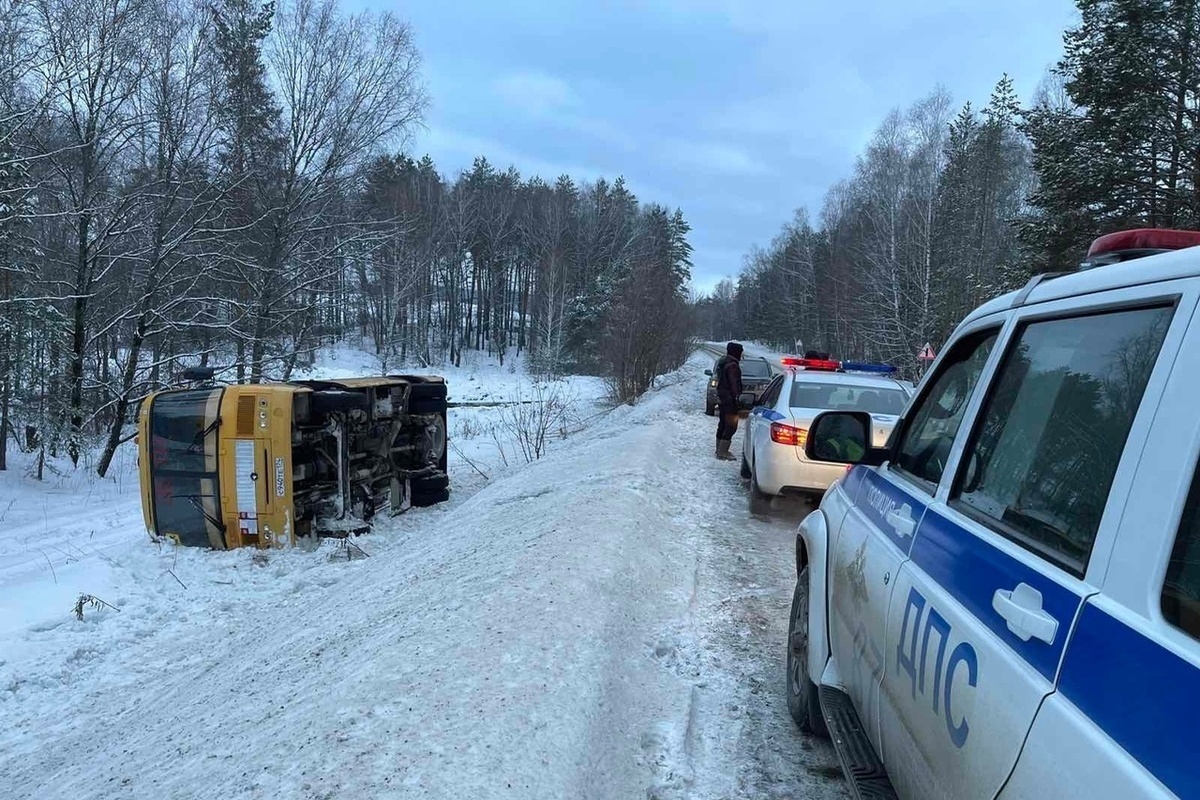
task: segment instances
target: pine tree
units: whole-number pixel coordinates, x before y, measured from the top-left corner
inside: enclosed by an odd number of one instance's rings
[[[217,105],[217,116],[222,134],[221,166],[224,192],[229,201],[225,224],[237,233],[231,235],[231,253],[226,262],[227,278],[233,288],[234,304],[226,310],[225,319],[236,340],[238,381],[247,379],[247,343],[254,351],[262,346],[262,324],[271,312],[271,281],[267,263],[277,227],[271,216],[277,208],[281,150],[279,106],[269,88],[262,53],[263,40],[269,35],[276,7],[272,1],[259,4],[249,0],[217,0],[212,7],[214,42],[219,58],[223,81]],[[252,368],[261,366],[261,359],[251,355]]]
[[[1200,220],[1200,135],[1197,125],[1197,109],[1200,104],[1200,44],[1197,40],[1197,3],[1193,0],[1077,0],[1081,23],[1065,34],[1065,55],[1057,67],[1074,108],[1059,108],[1043,101],[1026,115],[1024,129],[1034,146],[1033,161],[1039,184],[1031,199],[1033,210],[1022,226],[1022,237],[1038,270],[1069,268],[1079,261],[1091,237],[1122,227],[1195,226]]]
[[[215,43],[223,75],[223,89],[217,108],[224,135],[224,148],[221,159],[237,195],[247,196],[250,188],[236,185],[247,179],[266,179],[279,154],[278,130],[280,111],[274,96],[268,87],[262,52],[262,43],[270,33],[275,10],[274,2],[257,3],[252,0],[217,0],[212,7]]]

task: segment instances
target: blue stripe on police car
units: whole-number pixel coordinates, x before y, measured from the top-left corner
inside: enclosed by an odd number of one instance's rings
[[[900,637],[896,650],[896,663],[898,674],[906,674],[911,682],[911,697],[916,700],[918,692],[929,700],[933,714],[943,716],[951,743],[961,749],[969,737],[970,726],[966,716],[957,717],[954,711],[953,690],[956,673],[961,668],[965,670],[966,685],[974,689],[978,685],[979,669],[978,656],[973,646],[967,641],[959,642],[946,658],[947,646],[952,637],[952,626],[916,588],[912,587],[906,600]],[[932,631],[937,631],[936,655],[933,660],[929,660]]]
[[[883,533],[892,543],[904,553],[908,553],[913,540],[913,535],[925,510],[925,502],[895,485],[882,476],[875,470],[867,470],[854,505],[865,514],[870,523]]]
[[[1180,798],[1200,798],[1200,770],[1197,766],[1196,741],[1196,722],[1200,717],[1200,668],[1089,602],[1085,606],[1071,640],[1063,665],[1059,686],[1061,693],[1128,753]]]
[[[861,465],[856,465],[849,469],[845,476],[842,478],[841,487],[846,494],[848,501],[852,504],[856,503],[857,494],[863,483],[866,475],[872,471],[868,467]]]
[[[1081,596],[936,511],[931,510],[926,513],[910,555],[914,564],[948,592],[973,616],[981,621],[1002,641],[1048,680],[1053,682],[1066,641],[1066,634],[1081,604]],[[1059,633],[1050,644],[1034,638],[1024,641],[1008,630],[1007,623],[993,607],[993,598],[997,589],[1011,590],[1023,582],[1041,593],[1044,611],[1059,622]]]

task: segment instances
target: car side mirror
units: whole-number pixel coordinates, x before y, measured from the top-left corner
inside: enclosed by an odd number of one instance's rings
[[[808,460],[825,463],[878,465],[887,460],[887,448],[875,448],[871,446],[871,431],[872,423],[870,414],[859,411],[831,411],[818,414],[810,425],[805,444],[805,454]]]
[[[713,371],[711,369],[707,369],[704,371],[704,375],[710,377],[713,375]]]
[[[743,408],[748,409],[752,408],[758,404],[755,394],[752,392],[745,392],[739,395],[738,402],[740,407]]]

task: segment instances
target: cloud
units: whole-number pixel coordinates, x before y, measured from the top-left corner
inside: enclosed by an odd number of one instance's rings
[[[476,156],[485,156],[494,167],[502,170],[514,165],[525,177],[538,176],[548,181],[552,181],[562,174],[567,174],[578,180],[594,180],[602,175],[602,171],[591,165],[554,162],[513,148],[498,140],[466,134],[437,126],[431,126],[418,140],[418,148],[428,149],[438,164],[463,164],[467,170],[471,162]]]
[[[493,93],[505,107],[523,112],[530,120],[582,135],[599,142],[629,150],[636,146],[636,141],[626,130],[606,119],[587,114],[588,105],[567,81],[545,72],[533,70],[521,70],[508,73],[492,82]],[[593,105],[597,102],[594,97],[589,99]]]
[[[663,148],[666,154],[681,167],[707,172],[714,172],[726,175],[750,176],[767,174],[768,170],[767,164],[741,148],[723,143],[680,139],[672,139],[665,142]]]
[[[1017,80],[1019,91],[1029,91],[1061,50],[1061,33],[1076,13],[1074,0],[1007,0],[1000,4],[970,0],[858,0],[848,3],[817,3],[794,0],[632,0],[484,3],[463,14],[459,4],[428,1],[405,4],[419,38],[435,100],[426,130],[415,134],[414,149],[427,150],[450,176],[479,156],[551,180],[562,172],[583,180],[623,175],[640,200],[680,207],[692,226],[696,285],[706,288],[741,267],[742,257],[753,243],[767,244],[798,206],[809,208],[815,224],[827,189],[852,173],[857,154],[891,107],[907,107],[942,81],[955,93],[955,102],[985,102],[993,84],[1005,70]],[[352,3],[390,8],[396,0],[345,0]]]
[[[579,99],[568,83],[562,79],[544,72],[523,70],[509,73],[495,80],[493,86],[495,93],[508,105],[535,117],[553,116],[576,108],[580,103]]]
[[[691,285],[695,290],[709,295],[719,282],[725,279],[735,279],[741,269],[746,252],[742,249],[716,246],[708,246],[702,243],[695,243],[692,257],[693,265],[691,279]]]
[[[430,127],[417,137],[415,151],[428,152],[438,165],[459,164],[466,171],[476,156],[485,156],[494,168],[502,170],[514,166],[525,179],[539,177],[551,183],[561,175],[567,175],[576,181],[593,182],[601,178],[611,181],[624,176],[626,187],[643,203],[658,203],[672,207],[679,204],[667,193],[643,182],[623,175],[621,170],[606,169],[593,163],[566,163],[532,155],[525,151],[508,145],[498,139],[476,136],[436,125]]]
[[[787,35],[802,28],[802,22],[813,13],[804,7],[808,4],[787,0],[761,0],[751,3],[740,0],[667,0],[662,5],[663,9],[680,17],[691,18],[701,15],[724,20],[731,28],[744,33],[763,35]]]

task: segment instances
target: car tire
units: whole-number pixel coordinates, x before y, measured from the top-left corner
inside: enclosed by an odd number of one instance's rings
[[[436,476],[421,477],[412,479],[410,483],[411,499],[412,507],[427,507],[449,500],[449,478],[445,475],[434,475]]]
[[[785,689],[789,713],[802,731],[828,738],[828,732],[821,710],[818,688],[810,679],[807,671],[808,663],[808,619],[810,592],[809,566],[805,565],[798,575],[793,597],[788,630]]]
[[[747,480],[751,478],[751,468],[743,452],[741,460],[740,474],[741,478]]]
[[[757,481],[757,477],[754,468],[750,467],[749,504],[749,510],[751,515],[756,516],[768,516],[771,511],[771,497],[762,491]]]
[[[412,384],[408,404],[408,414],[433,414],[444,413],[447,409],[447,387],[445,383],[431,383],[420,382]]]
[[[450,497],[450,490],[447,488],[425,494],[414,494],[412,498],[412,506],[416,508],[421,508],[430,507],[448,501]]]

